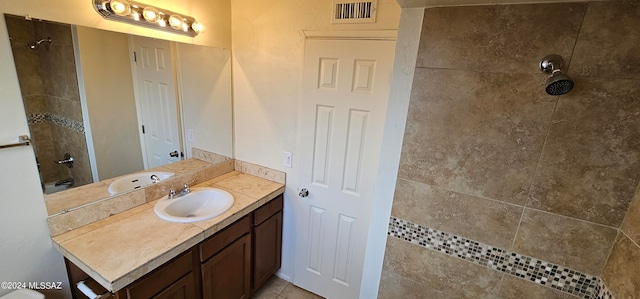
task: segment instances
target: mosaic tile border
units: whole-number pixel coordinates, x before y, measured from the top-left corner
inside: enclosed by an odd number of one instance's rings
[[[598,283],[595,288],[594,293],[591,297],[590,299],[615,299],[615,298],[602,279],[598,279]]]
[[[44,122],[54,124],[62,127],[68,129],[81,133],[85,133],[84,124],[78,121],[74,120],[48,112],[43,113],[37,113],[29,114],[27,118],[29,126],[36,123],[40,123]]]
[[[466,238],[416,224],[391,216],[389,224],[388,235],[426,248],[456,257],[542,285],[587,299],[615,299],[600,278],[579,272],[565,267],[485,244]]]

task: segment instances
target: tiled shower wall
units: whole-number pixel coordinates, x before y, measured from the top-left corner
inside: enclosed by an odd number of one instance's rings
[[[638,194],[629,214],[625,218],[640,179],[640,3],[635,1],[432,8],[426,9],[393,206],[392,217],[423,228],[430,228],[470,246],[476,242],[519,257],[524,256],[551,267],[565,267],[585,277],[601,277],[617,298],[640,297],[640,272],[637,262],[640,258],[640,199]],[[523,277],[479,263],[471,263],[450,253],[433,250],[390,236],[388,240],[379,298],[419,297],[428,298],[574,298],[575,292],[562,291],[527,276]],[[549,54],[559,54],[566,60],[564,69],[575,80],[576,88],[565,96],[549,96],[544,91],[547,76],[537,69],[541,58]]]
[[[76,186],[92,182],[88,153],[84,132],[83,120],[77,78],[71,29],[69,25],[27,20],[19,17],[7,16],[6,19],[24,103],[29,122],[30,131],[40,168],[41,175],[44,182],[53,182],[71,177],[74,178]],[[67,151],[75,158],[74,167],[70,169],[52,162],[61,159]],[[30,49],[29,44],[46,37],[51,37],[52,43],[42,43],[37,51]]]

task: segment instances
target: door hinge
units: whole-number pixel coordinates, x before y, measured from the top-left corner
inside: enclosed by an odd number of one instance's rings
[[[137,54],[134,50],[133,54],[134,62],[137,62]]]
[[[142,134],[145,134],[145,127],[146,126],[142,125]]]
[[[180,156],[183,160],[185,156],[184,153],[184,152],[180,152]]]

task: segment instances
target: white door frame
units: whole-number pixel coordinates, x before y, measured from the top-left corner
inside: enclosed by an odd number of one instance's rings
[[[402,8],[401,15],[396,42],[396,46],[388,104],[385,121],[380,159],[378,169],[378,174],[373,198],[372,221],[370,225],[363,275],[360,293],[360,298],[377,298],[382,271],[386,244],[389,218],[391,213],[405,128],[414,76],[425,8]]]
[[[398,128],[390,130],[389,126],[397,125],[397,121],[390,122],[387,118],[384,127],[380,163],[378,167],[378,178],[374,187],[376,191],[381,188],[386,189],[388,195],[391,187],[391,196],[374,196],[373,209],[369,229],[362,280],[360,291],[360,298],[373,298],[377,297],[386,243],[386,230],[391,211],[391,207],[399,163],[395,163],[395,173],[383,173],[382,169],[389,169],[389,163],[383,163],[382,158],[385,154],[387,134],[397,134]],[[398,70],[403,71],[405,61],[399,62],[395,59],[398,55],[397,46],[398,30],[329,31],[321,30],[302,30],[305,39],[302,48],[305,52],[307,40],[363,40],[396,41],[396,52],[394,56],[394,61],[391,88],[386,115],[390,117],[390,108],[392,104],[393,84],[396,80]],[[308,141],[301,130],[302,116],[302,105],[298,105],[298,127],[296,147],[296,152],[301,153],[302,143]],[[299,167],[296,166],[290,183],[298,188],[299,184]],[[299,75],[298,86],[298,102],[300,104],[304,89],[303,78]],[[399,137],[399,145],[393,146],[398,148],[398,162],[399,154],[402,144],[402,136]],[[300,63],[302,72],[306,55],[302,54]],[[402,121],[401,136],[404,132],[404,124],[406,120],[406,111]],[[296,242],[292,242],[290,252],[296,252]],[[383,179],[389,179],[393,182],[392,186],[383,183]],[[294,193],[290,195],[297,200],[297,188]],[[292,276],[295,271],[295,265],[293,265]],[[415,58],[412,67],[412,70],[415,66]],[[404,81],[407,77],[401,76]],[[377,273],[368,273],[373,270]],[[411,81],[413,73],[411,71]],[[290,232],[295,235],[294,231]]]

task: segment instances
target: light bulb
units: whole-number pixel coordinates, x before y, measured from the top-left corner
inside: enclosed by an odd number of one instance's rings
[[[138,12],[134,12],[133,15],[134,20],[139,21],[140,21],[140,14]]]
[[[180,30],[182,27],[183,22],[183,18],[181,16],[174,14],[169,17],[169,25],[173,28],[177,30]]]
[[[159,15],[159,13],[157,9],[153,7],[149,6],[149,7],[144,8],[143,13],[143,18],[149,22],[154,22],[158,21]]]
[[[187,23],[185,21],[182,25],[182,29],[184,32],[188,32],[189,27]]]
[[[159,19],[158,22],[158,24],[162,27],[166,27],[166,21],[163,19]]]
[[[109,2],[109,5],[112,11],[116,14],[122,16],[126,16],[130,14],[131,12],[131,7],[128,1],[124,0],[113,0]]]
[[[191,26],[195,33],[200,33],[204,30],[204,26],[196,21],[194,21]]]

